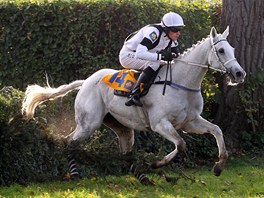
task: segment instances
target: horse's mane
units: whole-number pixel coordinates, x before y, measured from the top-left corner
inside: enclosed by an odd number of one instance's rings
[[[197,44],[194,44],[189,48],[184,51],[180,56],[180,58],[182,58],[188,54],[190,53],[188,52],[190,52],[195,48],[206,41],[208,37],[209,39],[210,35],[209,35],[205,38],[204,38],[196,43]]]

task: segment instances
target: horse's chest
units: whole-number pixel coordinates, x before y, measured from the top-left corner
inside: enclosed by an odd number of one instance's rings
[[[187,122],[194,119],[201,114],[203,107],[203,101],[198,98],[194,99],[196,100],[189,100],[175,106],[175,108],[172,108],[168,111],[171,112],[167,115],[169,115],[169,119],[174,126],[175,128],[179,128]]]

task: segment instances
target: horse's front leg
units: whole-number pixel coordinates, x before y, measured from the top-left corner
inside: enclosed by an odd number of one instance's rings
[[[228,157],[228,152],[227,152],[223,136],[221,129],[216,125],[211,123],[200,116],[196,118],[198,119],[193,120],[186,125],[183,130],[187,132],[190,132],[200,134],[208,133],[212,134],[215,138],[217,143],[219,154],[219,161],[217,162],[216,163],[214,167],[214,174],[218,177],[221,173],[224,167],[226,161]]]
[[[158,133],[165,138],[171,142],[174,143],[175,147],[175,149],[170,153],[163,158],[163,159],[152,164],[152,168],[158,168],[168,164],[168,163],[172,161],[179,151],[182,151],[186,149],[186,144],[184,140],[182,138],[177,132],[173,126],[170,121],[164,118],[157,124],[152,127],[152,130]]]

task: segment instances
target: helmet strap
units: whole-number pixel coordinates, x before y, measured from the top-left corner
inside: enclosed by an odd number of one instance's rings
[[[169,30],[170,32],[168,25],[167,27],[163,20],[162,19],[162,24],[164,25],[163,29],[169,39]]]

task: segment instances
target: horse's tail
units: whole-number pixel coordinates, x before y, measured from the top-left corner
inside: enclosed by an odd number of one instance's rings
[[[85,80],[78,80],[69,84],[63,85],[57,88],[51,88],[50,86],[44,87],[42,87],[38,85],[29,85],[26,90],[25,93],[25,97],[22,104],[22,115],[27,119],[29,119],[33,118],[35,112],[35,108],[40,104],[48,100],[52,100],[56,98],[63,97],[68,93],[73,90],[75,89],[79,89],[81,87]]]

